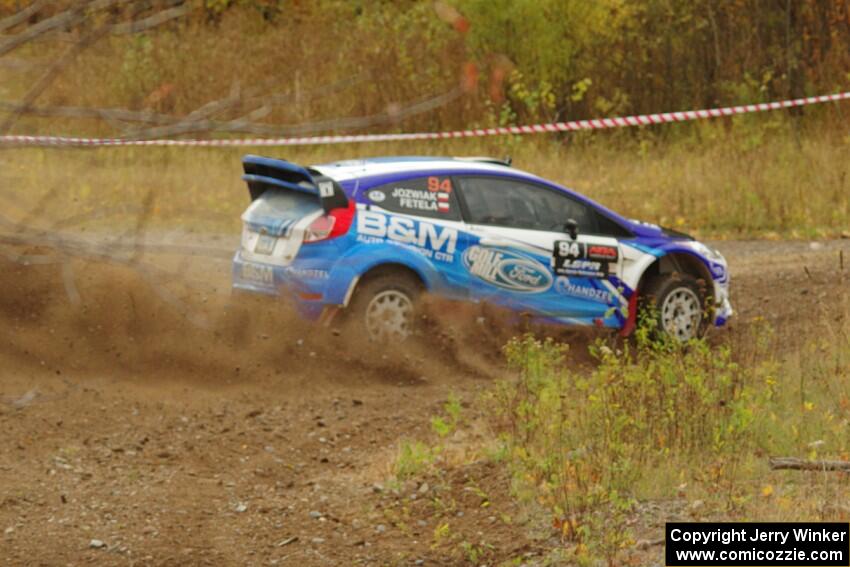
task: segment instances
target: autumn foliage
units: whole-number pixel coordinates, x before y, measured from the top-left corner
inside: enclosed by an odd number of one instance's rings
[[[293,99],[260,117],[266,123],[291,124],[329,120],[326,131],[382,129],[428,129],[572,119],[689,109],[828,93],[850,88],[850,0],[595,0],[476,0],[400,1],[190,0],[192,9],[185,17],[142,34],[108,38],[87,50],[41,99],[43,103],[134,108],[184,114],[233,91],[285,93]],[[75,2],[54,2],[28,20],[30,26]],[[30,3],[18,0],[0,0],[0,16],[8,16]],[[333,118],[379,116],[368,123],[334,124]],[[58,48],[48,41],[29,47],[30,53]],[[415,106],[440,95],[439,104]],[[119,10],[133,10],[132,1]]]

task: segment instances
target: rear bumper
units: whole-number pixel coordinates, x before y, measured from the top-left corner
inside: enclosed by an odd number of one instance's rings
[[[232,269],[232,288],[235,293],[249,293],[280,297],[293,303],[301,314],[310,319],[318,319],[323,309],[327,304],[326,295],[330,279],[329,271],[295,261],[287,266],[260,263],[244,259],[239,251],[233,258]]]

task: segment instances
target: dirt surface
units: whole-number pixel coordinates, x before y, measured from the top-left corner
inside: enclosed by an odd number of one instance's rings
[[[442,472],[414,475],[407,481],[392,480],[401,439],[432,441],[431,421],[452,391],[465,401],[465,420],[479,422],[474,399],[496,379],[509,376],[500,361],[499,346],[509,334],[472,308],[428,321],[426,335],[409,346],[370,345],[335,330],[306,325],[277,304],[260,301],[234,304],[229,297],[229,255],[233,239],[174,234],[158,236],[141,249],[117,241],[93,252],[78,245],[0,246],[0,478],[0,559],[10,565],[125,564],[181,565],[192,564],[404,565],[493,564],[514,559],[534,564],[559,543],[550,537],[545,520],[520,509],[511,497],[509,477],[480,453],[481,433],[460,432],[448,439]],[[729,329],[715,333],[717,340],[731,340],[756,317],[764,317],[792,340],[799,323],[829,309],[830,299],[846,292],[850,240],[824,242],[714,242],[730,261],[736,316]],[[664,523],[646,527],[647,542],[658,537]],[[574,352],[581,363],[584,343],[577,339]]]

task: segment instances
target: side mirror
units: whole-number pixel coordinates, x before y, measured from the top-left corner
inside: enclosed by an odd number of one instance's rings
[[[576,240],[578,231],[578,223],[573,219],[568,219],[564,225],[564,231],[569,235],[572,240]]]

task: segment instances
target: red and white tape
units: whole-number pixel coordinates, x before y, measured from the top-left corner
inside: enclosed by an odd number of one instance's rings
[[[780,101],[739,106],[654,114],[552,123],[437,132],[393,133],[379,134],[311,136],[307,137],[263,138],[182,139],[161,139],[139,140],[115,138],[91,138],[75,137],[8,135],[0,136],[0,145],[64,147],[145,146],[196,146],[217,147],[262,146],[289,146],[444,139],[507,135],[518,135],[639,126],[713,118],[784,109],[828,102],[836,102],[850,99],[850,91],[835,94]]]

